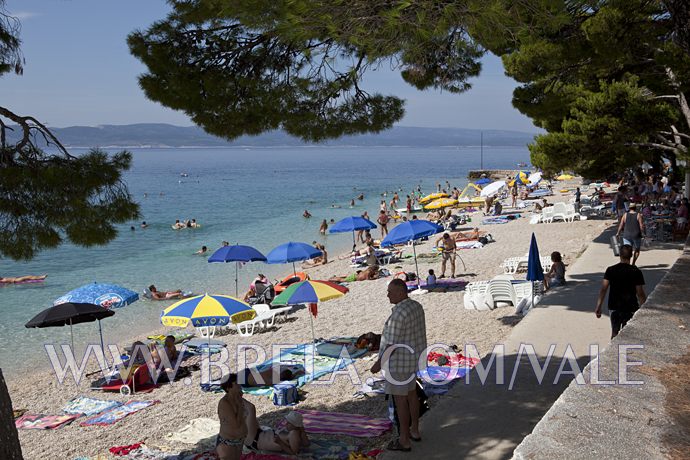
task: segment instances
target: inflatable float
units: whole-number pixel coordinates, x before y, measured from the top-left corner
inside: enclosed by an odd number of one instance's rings
[[[275,290],[276,294],[280,294],[283,291],[289,286],[297,282],[308,280],[309,278],[307,274],[303,272],[296,272],[296,273],[289,275],[283,279],[275,285]]]

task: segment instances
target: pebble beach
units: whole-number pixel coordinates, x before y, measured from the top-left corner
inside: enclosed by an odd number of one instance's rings
[[[30,459],[61,458],[114,458],[107,452],[109,447],[143,442],[149,447],[177,454],[181,452],[201,452],[213,448],[213,439],[200,440],[196,445],[185,444],[169,439],[170,434],[197,418],[217,419],[216,409],[220,394],[203,392],[199,390],[200,372],[195,370],[188,380],[163,385],[150,393],[132,395],[135,400],[159,399],[160,403],[109,426],[80,427],[78,421],[56,430],[18,430],[25,458]],[[480,231],[490,233],[495,241],[480,249],[458,250],[457,277],[468,282],[490,279],[503,272],[500,263],[506,258],[527,254],[532,233],[536,235],[542,257],[559,250],[567,267],[584,251],[589,243],[612,224],[608,219],[529,225],[530,207],[521,210],[523,217],[502,225],[481,225],[481,211],[472,215],[473,221],[458,230],[467,231],[478,225]],[[447,292],[431,292],[413,297],[425,308],[428,344],[456,345],[463,350],[467,344],[475,345],[480,357],[509,336],[513,327],[522,319],[510,306],[487,311],[466,310],[463,305],[464,292],[451,290]],[[380,333],[391,307],[386,297],[386,287],[391,277],[376,280],[348,283],[349,293],[341,298],[320,303],[314,323],[315,337],[358,336],[367,332]],[[376,355],[369,353],[329,383],[313,382],[301,388],[302,399],[297,408],[361,414],[377,417],[387,417],[387,403],[382,396],[353,397],[361,383],[349,380],[354,376],[363,381],[372,376],[369,371]],[[69,376],[60,385],[52,372],[38,371],[9,377],[7,382],[15,409],[27,409],[30,413],[59,414],[66,401],[80,395],[124,401],[126,397],[116,393],[100,393],[88,389],[92,379],[86,378],[77,385]],[[230,353],[229,368],[238,365],[233,352],[238,345],[253,344],[268,350],[275,344],[304,344],[312,341],[309,313],[303,308],[292,313],[287,321],[279,321],[271,328],[260,330],[249,337],[241,337],[234,332],[215,336],[225,343]],[[348,259],[329,254],[330,263],[304,269],[312,279],[327,279],[334,275],[346,275],[353,272]],[[286,408],[276,407],[268,397],[246,395],[247,399],[256,405],[261,425],[274,426],[287,412]],[[441,259],[433,247],[435,238],[416,246],[420,276],[425,277],[430,268],[440,274]],[[383,447],[392,435],[390,431],[387,435],[371,438],[345,439],[359,445],[363,451]],[[387,267],[392,273],[416,271],[413,258],[405,257]],[[556,192],[548,201],[568,201],[573,194]],[[140,337],[121,337],[120,346],[128,345]],[[580,183],[575,179],[557,186],[572,189]],[[165,334],[170,331],[160,326],[148,334]],[[443,396],[431,396],[431,409],[442,400]],[[374,229],[372,235],[379,239],[379,229]],[[96,370],[91,362],[88,369]],[[406,248],[404,256],[412,253]]]

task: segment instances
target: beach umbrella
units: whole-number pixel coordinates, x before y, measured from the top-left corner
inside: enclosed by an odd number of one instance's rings
[[[542,179],[542,173],[540,172],[535,172],[528,177],[528,184],[531,188],[532,187],[538,184]]]
[[[266,262],[272,264],[293,263],[293,271],[296,277],[296,271],[294,262],[308,260],[322,255],[322,252],[313,246],[306,243],[298,242],[288,242],[278,246],[269,252],[266,257]]]
[[[172,326],[185,327],[191,322],[194,327],[224,326],[233,323],[238,323],[256,318],[256,312],[249,304],[230,296],[205,294],[181,300],[164,309],[160,316],[161,323],[165,326]],[[208,347],[209,361],[211,352],[210,343],[210,334],[208,334]],[[209,367],[209,383],[210,381],[210,365]]]
[[[526,279],[527,280],[532,282],[532,308],[534,303],[534,281],[544,281],[544,273],[541,264],[539,252],[535,235],[536,234],[532,233],[531,241],[529,250],[528,261],[528,267]]]
[[[381,247],[391,246],[397,244],[401,244],[421,238],[433,235],[443,231],[443,227],[426,220],[411,220],[406,222],[401,223],[391,230],[381,243]],[[415,245],[412,245],[416,270],[418,287],[420,283]]]
[[[98,305],[106,309],[115,308],[120,308],[133,303],[139,299],[139,295],[135,292],[120,286],[113,284],[98,283],[94,282],[75,289],[60,297],[53,302],[54,305],[70,302],[75,303],[86,303]]]
[[[26,328],[60,327],[70,324],[70,328],[72,347],[74,351],[74,346],[72,325],[88,322],[98,321],[99,330],[101,345],[101,349],[104,350],[102,332],[100,320],[107,317],[113,316],[115,312],[94,304],[65,302],[46,309],[37,314],[35,317],[25,324]]]
[[[442,193],[438,192],[440,193],[433,193],[424,197],[419,199],[418,202],[421,204],[425,204],[437,199],[442,198],[449,197],[450,195],[446,193]]]
[[[339,233],[352,232],[353,240],[353,252],[356,246],[355,235],[354,231],[374,229],[378,227],[374,223],[362,217],[354,216],[347,217],[335,223],[329,230],[330,233]]]
[[[480,197],[490,197],[496,195],[502,188],[506,186],[506,181],[495,181],[482,189],[480,193]]]
[[[561,181],[573,179],[573,176],[569,174],[560,174],[556,179]]]
[[[484,185],[488,184],[492,182],[491,179],[487,178],[481,178],[475,181],[474,182],[475,185]]]
[[[440,209],[451,206],[454,206],[458,204],[458,200],[449,198],[442,198],[434,200],[425,206],[424,207],[425,210],[429,210]]]
[[[314,304],[344,296],[348,292],[348,288],[332,282],[316,280],[309,280],[297,283],[291,285],[273,300],[272,305],[279,305]],[[310,319],[313,339],[315,343],[314,329],[312,316],[316,316],[316,311],[314,306],[314,310],[310,308]]]
[[[208,263],[222,263],[235,262],[235,277],[236,297],[238,294],[238,266],[240,262],[266,261],[266,258],[263,254],[253,247],[236,244],[237,245],[232,245],[224,246],[215,251],[208,259]]]

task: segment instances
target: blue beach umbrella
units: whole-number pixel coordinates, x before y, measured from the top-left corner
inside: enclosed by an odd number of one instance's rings
[[[474,182],[475,185],[484,185],[488,184],[492,182],[492,180],[487,178],[481,178],[475,181]]]
[[[54,301],[52,305],[57,305],[69,302],[95,304],[107,309],[116,308],[120,308],[133,303],[139,299],[139,295],[135,292],[120,286],[112,284],[98,283],[94,282],[80,287],[68,292]]]
[[[534,281],[544,281],[544,274],[540,259],[538,247],[535,235],[536,234],[532,233],[531,241],[529,250],[528,261],[528,267],[526,279],[532,282],[532,307],[534,302]]]
[[[401,223],[391,230],[381,243],[382,247],[405,243],[421,238],[430,236],[442,232],[444,228],[434,223],[426,220],[412,220]],[[412,244],[415,263],[418,287],[420,282],[419,277],[419,273],[416,255],[416,248]]]
[[[235,274],[236,296],[238,295],[238,262],[266,261],[266,258],[263,254],[253,247],[235,244],[237,245],[232,245],[224,246],[215,251],[208,259],[208,263],[220,263],[235,262],[236,267]]]
[[[329,230],[330,233],[339,233],[352,232],[353,240],[353,251],[354,251],[356,244],[354,232],[360,230],[370,230],[378,227],[374,223],[362,217],[352,216],[343,219],[334,224]]]
[[[273,264],[293,263],[293,272],[296,273],[294,262],[308,260],[322,255],[322,252],[313,246],[306,243],[298,242],[288,242],[278,246],[269,252],[266,257],[266,263]]]

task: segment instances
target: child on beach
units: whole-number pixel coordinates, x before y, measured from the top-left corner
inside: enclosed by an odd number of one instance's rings
[[[436,285],[437,280],[433,269],[430,269],[428,273],[428,275],[426,281],[427,286],[432,286]]]

